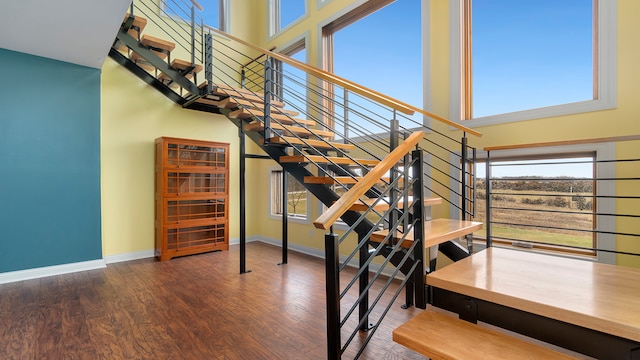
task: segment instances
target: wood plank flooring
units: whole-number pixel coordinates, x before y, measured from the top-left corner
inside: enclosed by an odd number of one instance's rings
[[[238,246],[231,246],[231,250],[177,258],[164,262],[149,259],[113,264],[101,269],[0,285],[0,359],[289,359],[326,359],[324,273],[324,260],[290,251],[288,264],[279,266],[281,248],[255,241],[247,245],[247,266],[253,272],[239,275]],[[391,335],[393,329],[419,313],[420,309],[401,310],[402,294],[374,336],[361,359],[425,359],[419,355],[393,342]],[[355,352],[348,351],[343,358],[353,359]]]

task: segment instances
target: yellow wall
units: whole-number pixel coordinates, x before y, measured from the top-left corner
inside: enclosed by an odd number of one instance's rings
[[[231,213],[232,237],[237,237],[237,170],[237,130],[226,119],[208,114],[183,110],[111,61],[107,61],[103,70],[103,123],[102,127],[103,217],[104,249],[106,255],[150,249],[153,247],[153,189],[149,187],[153,174],[152,142],[155,137],[165,135],[228,141],[232,143]],[[635,45],[640,28],[635,15],[640,13],[640,2],[633,0],[620,0],[618,12],[618,89],[617,108],[608,110],[499,125],[480,127],[483,137],[470,137],[470,145],[477,147],[623,135],[640,134],[640,122],[636,120],[640,110],[635,88],[640,78],[640,70],[635,63],[640,56],[640,49]],[[318,65],[319,23],[362,2],[358,0],[332,0],[319,9],[316,0],[307,0],[308,16],[284,32],[272,38],[267,35],[266,1],[254,1],[250,7],[232,0],[232,34],[265,47],[283,46],[308,33],[307,53],[311,64]],[[429,107],[437,115],[449,117],[449,0],[430,0],[430,80],[433,91]],[[247,160],[248,236],[258,235],[276,239],[280,238],[280,221],[269,217],[269,169],[277,166],[275,162],[264,160]],[[291,223],[290,228],[290,242],[320,249],[324,231],[315,230],[310,224]],[[638,144],[620,144],[617,148],[619,157],[633,157]],[[640,252],[640,244],[624,240],[619,242],[619,250]],[[319,204],[313,198],[309,210],[311,222],[319,213]],[[438,216],[448,216],[448,207],[442,205],[433,212]],[[454,136],[460,136],[447,126],[435,124],[438,129]],[[640,266],[638,261],[619,258],[620,264]],[[259,149],[248,140],[249,153],[260,153]]]
[[[101,149],[103,255],[107,256],[154,249],[154,141],[156,137],[165,136],[225,142],[230,143],[230,214],[237,214],[238,184],[238,150],[237,128],[227,119],[220,115],[183,109],[109,58],[102,69]],[[238,238],[238,216],[230,216],[230,238]]]

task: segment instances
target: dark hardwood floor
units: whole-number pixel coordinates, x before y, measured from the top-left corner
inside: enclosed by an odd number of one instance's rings
[[[150,259],[112,264],[105,269],[88,271],[0,285],[0,359],[326,359],[324,273],[323,260],[290,251],[289,264],[279,266],[281,248],[255,241],[247,245],[247,266],[253,272],[240,275],[238,246],[231,246],[231,250],[178,258],[163,263]],[[419,355],[391,341],[391,330],[419,313],[419,309],[402,310],[400,306],[405,297],[401,294],[360,359],[425,359]],[[353,359],[355,352],[348,351],[342,358]]]

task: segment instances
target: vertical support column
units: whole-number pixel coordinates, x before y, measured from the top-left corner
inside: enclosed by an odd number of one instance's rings
[[[207,94],[212,93],[214,84],[213,83],[213,40],[212,35],[209,33],[205,35],[205,75],[207,83]]]
[[[415,245],[413,255],[414,261],[419,261],[413,274],[413,282],[415,293],[415,306],[422,309],[426,308],[425,270],[424,219],[424,198],[425,196],[423,178],[423,166],[424,162],[422,150],[417,149],[412,152],[413,163],[412,168],[413,177],[417,179],[413,184],[412,188],[414,201],[413,208],[413,217],[416,222],[414,228],[414,239]],[[404,208],[408,210],[408,203]]]
[[[366,331],[370,329],[370,326],[367,313],[369,308],[369,294],[367,288],[369,281],[369,266],[367,265],[367,261],[370,255],[368,250],[368,242],[359,248],[359,270],[365,268],[359,278],[359,294],[363,296],[359,304],[359,320],[361,324],[359,331]],[[361,243],[363,239],[361,233],[358,233],[358,243]]]
[[[240,167],[240,175],[239,173],[240,181],[239,191],[240,205],[240,219],[239,223],[240,229],[240,275],[249,272],[246,268],[246,184],[245,177],[246,171],[245,136],[244,131],[242,126],[239,127]]]
[[[491,248],[492,244],[491,223],[491,209],[492,205],[491,196],[492,189],[491,178],[492,177],[491,170],[491,165],[490,152],[487,152],[486,165],[485,193],[486,202],[485,209],[485,216],[486,242],[486,246]]]
[[[288,178],[287,173],[283,166],[282,181],[282,219],[282,262],[279,264],[287,264],[288,260]]]
[[[270,126],[271,117],[270,114],[271,99],[273,95],[273,78],[272,63],[271,59],[267,56],[264,67],[265,67],[265,83],[264,88],[265,92],[264,97],[264,114],[263,118],[264,126],[264,144],[268,144],[272,135],[272,130]]]
[[[339,297],[340,293],[339,276],[339,251],[338,236],[333,231],[332,226],[329,233],[325,235],[326,291],[326,299],[327,339],[327,359],[336,360],[341,358],[340,314],[340,302]]]

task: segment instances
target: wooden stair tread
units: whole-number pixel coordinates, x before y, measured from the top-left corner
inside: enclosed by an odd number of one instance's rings
[[[346,157],[325,157],[318,155],[293,155],[291,156],[282,156],[279,158],[279,162],[284,163],[308,163],[312,161],[316,163],[328,164],[333,163],[341,165],[356,165],[358,164],[371,167],[377,165],[380,161],[376,159],[355,159],[355,161],[350,158]]]
[[[293,118],[289,116],[282,114],[272,113],[271,118],[276,120],[284,125],[293,125],[298,124],[310,126],[317,124],[312,120]],[[264,113],[259,110],[250,110],[243,108],[236,110],[229,113],[229,117],[235,119],[248,119],[254,117],[263,117]],[[333,136],[332,132],[331,135],[325,135],[328,136]]]
[[[330,132],[312,129],[306,129],[301,127],[295,126],[282,125],[274,122],[270,124],[272,129],[285,131],[300,136],[308,137],[314,134],[321,137],[330,137],[334,134]],[[264,124],[261,122],[254,122],[249,124],[244,125],[244,131],[264,131]]]
[[[155,69],[155,67],[147,62],[144,58],[137,53],[136,52],[132,52],[130,58],[130,60],[140,67],[152,73]],[[158,53],[165,56],[162,58],[166,57],[166,54],[160,53]]]
[[[173,59],[170,65],[173,69],[183,72],[192,67],[191,63],[187,61],[179,59]],[[202,72],[203,66],[199,64],[193,64],[193,70],[183,74],[187,79],[191,79],[195,73]],[[158,76],[158,80],[163,81],[170,81],[172,80],[166,73],[162,73]]]
[[[234,88],[225,84],[215,84],[215,89],[212,95],[221,96],[230,96],[239,99],[244,99],[249,101],[264,102],[264,94],[259,92],[252,92],[252,91],[240,88]],[[286,105],[282,101],[272,100],[271,105],[275,107],[282,108]],[[203,81],[199,86],[199,88],[203,88],[207,86],[207,81]]]
[[[332,150],[339,149],[344,151],[348,151],[352,150],[356,147],[352,144],[335,143],[331,142],[331,143],[319,140],[309,139],[305,139],[304,141],[300,139],[291,137],[276,136],[269,139],[270,143],[274,144],[287,145],[291,144],[298,145],[302,145],[303,147],[310,146],[319,149]]]
[[[262,99],[256,100],[257,99],[252,100],[239,97],[231,96],[225,99],[228,104],[224,107],[233,108],[239,106],[247,107],[253,109],[259,110],[261,112],[264,107],[264,103]],[[286,109],[276,106],[271,106],[271,113],[286,114],[291,117],[300,115],[300,113],[296,111]]]
[[[131,27],[127,32],[131,35],[136,39],[139,39],[139,35],[144,29],[146,27],[147,21],[146,19],[139,16],[134,16],[133,23],[132,21]],[[126,13],[122,23],[126,22],[129,17],[129,13]]]
[[[176,45],[174,43],[155,37],[146,34],[141,37],[140,43],[147,47],[151,47],[164,50],[169,52],[174,50]]]
[[[366,211],[378,199],[374,198],[370,198],[372,199],[360,200],[361,202],[352,205],[350,209],[354,211]],[[424,206],[430,206],[437,205],[442,203],[442,198],[436,198],[424,197]],[[375,210],[385,210],[389,209],[389,198],[385,198],[386,201],[380,200],[374,207]],[[403,199],[400,199],[397,204],[397,208],[404,209],[404,203]],[[409,202],[412,202],[412,196],[409,196]]]
[[[455,239],[482,229],[484,223],[470,221],[440,218],[431,220],[424,223],[425,240],[424,241],[425,247],[430,247]],[[382,242],[389,232],[389,230],[380,230],[375,232],[370,236],[372,241]],[[402,244],[403,247],[410,247],[414,239],[412,230],[406,236]],[[403,234],[398,232],[396,240],[400,240]]]
[[[192,67],[192,63],[188,61],[180,59],[174,59],[173,61],[172,59],[170,66],[175,69],[178,70],[184,71]],[[203,70],[203,66],[200,64],[195,64],[193,65],[194,69],[190,72],[198,73]]]
[[[194,101],[197,103],[209,105],[212,105],[218,107],[222,107],[221,102],[221,100],[217,100],[211,99],[205,97],[201,97]]]
[[[462,360],[477,359],[489,360],[498,359],[522,360],[527,359],[576,359],[569,355],[560,353],[545,347],[525,341],[497,331],[490,329],[441,313],[428,309],[394,330],[393,337],[394,341],[433,360],[445,359],[450,360],[458,359]],[[464,344],[464,339],[472,339],[473,345]]]

